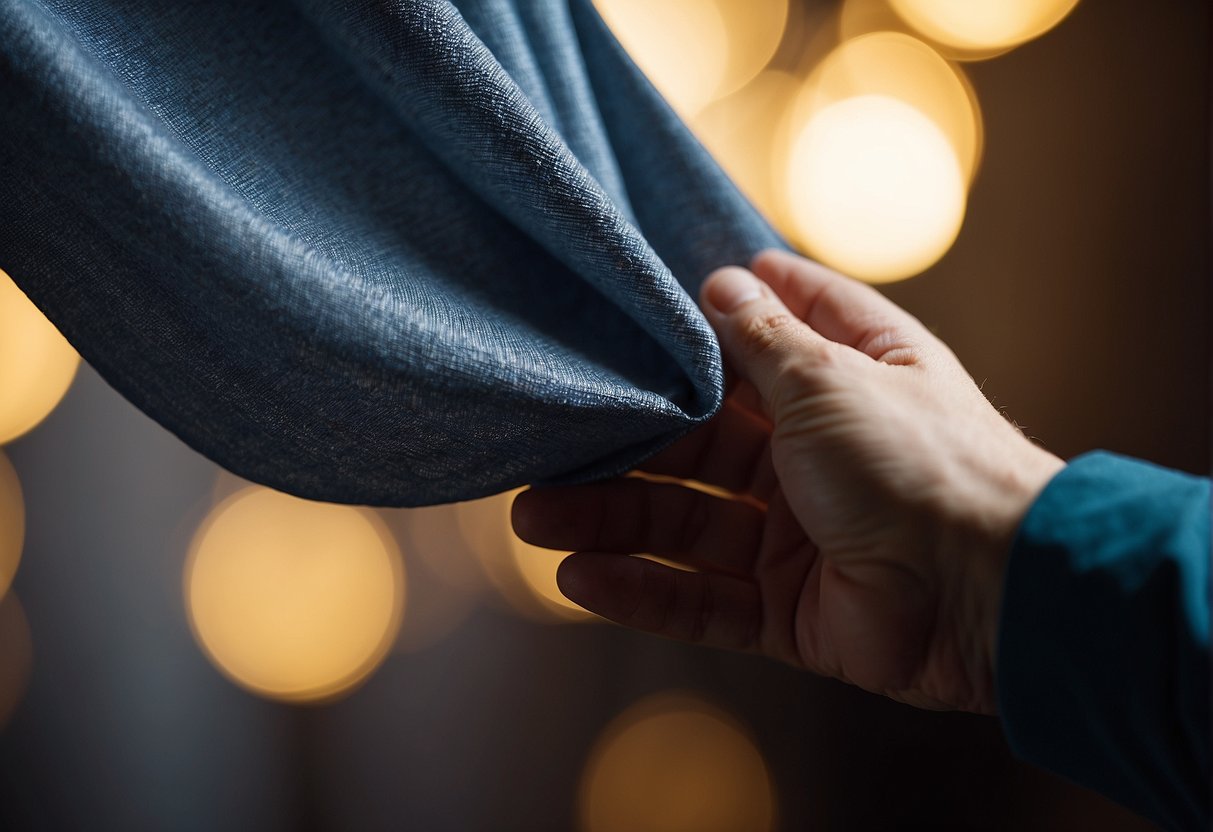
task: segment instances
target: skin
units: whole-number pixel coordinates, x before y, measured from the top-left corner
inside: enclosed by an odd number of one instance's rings
[[[569,599],[620,624],[667,637],[761,654],[919,707],[995,713],[994,656],[1004,565],[1016,530],[1035,497],[1065,463],[1034,444],[992,407],[951,351],[912,317],[871,288],[797,256],[772,250],[755,257],[750,269],[722,268],[705,281],[700,301],[735,379],[722,411],[712,421],[646,463],[637,475],[589,485],[526,491],[514,502],[513,523],[520,538],[543,547],[574,551],[560,566],[557,583]],[[643,552],[693,568],[693,572],[631,556]]]

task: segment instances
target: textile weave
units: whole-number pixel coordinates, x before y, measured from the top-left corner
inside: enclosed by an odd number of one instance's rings
[[[418,505],[478,497],[524,483],[589,479],[625,470],[715,413],[723,393],[716,339],[691,299],[705,274],[780,241],[632,64],[587,0],[295,0],[217,0],[165,3],[154,0],[0,0],[0,264],[115,388],[190,445],[241,476],[308,498],[385,505]]]

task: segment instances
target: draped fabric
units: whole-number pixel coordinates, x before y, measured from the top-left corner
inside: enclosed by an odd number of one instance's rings
[[[723,393],[719,347],[691,297],[708,271],[780,242],[630,62],[586,0],[196,0],[0,0],[0,264],[114,388],[193,447],[241,476],[311,499],[389,505],[417,505],[477,497],[527,482],[574,481],[622,472],[714,414]]]

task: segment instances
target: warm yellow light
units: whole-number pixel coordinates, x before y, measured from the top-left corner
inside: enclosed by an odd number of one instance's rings
[[[733,93],[754,78],[770,61],[782,40],[788,17],[788,0],[593,0],[600,14],[635,62],[681,117],[688,119],[713,100]]]
[[[79,356],[58,331],[5,273],[0,270],[0,444],[10,441],[32,429],[54,409],[68,389],[80,363]]]
[[[697,136],[743,193],[773,222],[783,225],[781,194],[782,175],[777,182],[771,160],[776,151],[778,128],[802,87],[800,80],[790,73],[777,70],[764,71],[741,91],[713,103],[696,115],[689,124]]]
[[[810,253],[836,269],[871,282],[883,282],[915,275],[936,262],[954,242],[964,217],[966,196],[964,174],[948,139],[930,119],[906,103],[884,96],[860,96],[830,105],[813,115],[794,140],[788,164],[785,192],[794,235]]]
[[[584,772],[579,795],[579,816],[581,832],[767,832],[775,827],[775,794],[763,757],[745,731],[724,712],[689,694],[665,693],[640,701],[610,724],[595,745]]]
[[[217,505],[236,493],[253,485],[254,483],[224,469],[218,469],[211,490],[211,505]]]
[[[10,592],[0,602],[0,729],[8,722],[27,690],[33,659],[33,652],[27,619],[15,593]]]
[[[582,621],[592,618],[591,614],[562,595],[556,583],[556,569],[568,553],[536,547],[522,541],[513,533],[510,517],[512,502],[520,489],[480,500],[459,504],[461,527],[491,581],[508,603],[518,612],[539,621]]]
[[[985,51],[1010,48],[1037,37],[1055,26],[1071,12],[1079,0],[889,0],[890,5],[913,27],[927,37],[942,44],[962,50]]]
[[[722,79],[713,96],[718,98],[733,93],[744,86],[769,64],[783,37],[788,17],[788,0],[698,0],[698,4],[714,4],[721,14],[728,44],[728,60]]]
[[[730,72],[729,40],[725,20],[717,3],[710,0],[595,0],[595,5],[606,23],[634,61],[673,108],[684,118],[688,118],[718,95]]]
[[[258,486],[237,492],[216,507],[195,536],[185,571],[185,593],[191,628],[204,651],[220,670],[243,686],[259,694],[293,701],[330,699],[366,678],[385,656],[400,626],[404,596],[404,571],[398,550],[379,518],[372,511],[302,500]]]
[[[811,74],[791,113],[792,123],[804,124],[821,109],[844,100],[862,96],[877,95],[895,99],[911,106],[930,119],[950,142],[965,174],[966,182],[971,181],[979,164],[982,144],[982,120],[976,97],[964,73],[925,44],[909,35],[886,31],[862,35],[846,41],[831,52]]]
[[[509,543],[513,565],[527,586],[555,616],[568,620],[583,620],[591,614],[564,596],[558,588],[556,576],[559,565],[569,553],[541,548],[525,542],[511,533]]]
[[[893,32],[905,32],[917,35],[889,5],[887,0],[842,0],[837,19],[837,42],[842,43],[865,34],[884,31]]]
[[[23,494],[18,476],[4,453],[0,450],[0,599],[2,599],[9,588],[19,565],[24,542],[25,516]]]

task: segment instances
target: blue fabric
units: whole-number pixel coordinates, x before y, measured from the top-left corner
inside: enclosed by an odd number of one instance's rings
[[[307,498],[387,505],[416,505],[476,497],[528,482],[587,479],[623,471],[715,413],[721,398],[721,362],[715,338],[690,297],[708,271],[780,242],[629,61],[586,0],[399,0],[392,2],[317,0],[0,0],[0,264],[116,389],[189,444],[237,474]]]
[[[1210,829],[1210,672],[1210,482],[1103,452],[1076,458],[1045,489],[1026,516],[1011,554],[1005,585],[996,676],[1000,710],[1008,740],[1017,755],[1109,796],[1172,829]]]

